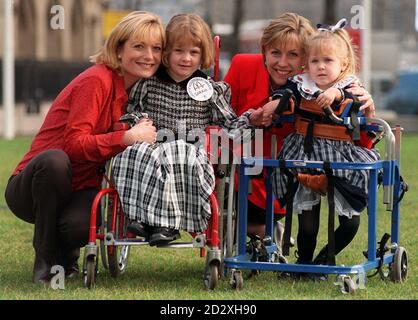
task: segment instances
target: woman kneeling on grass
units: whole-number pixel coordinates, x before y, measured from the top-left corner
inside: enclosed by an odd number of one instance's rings
[[[90,59],[96,64],[75,78],[58,96],[51,107],[41,128],[33,141],[30,149],[16,168],[8,182],[5,195],[9,208],[18,218],[35,225],[33,241],[35,252],[35,261],[33,271],[33,281],[48,283],[52,276],[50,272],[53,265],[63,265],[67,277],[77,275],[78,269],[79,248],[84,246],[88,241],[89,221],[92,202],[98,191],[99,185],[97,170],[104,162],[136,142],[141,141],[151,143],[155,142],[156,130],[151,121],[142,121],[126,131],[112,131],[113,126],[125,112],[130,89],[138,80],[152,76],[160,65],[162,50],[165,44],[165,33],[160,18],[147,12],[136,11],[125,17],[113,30],[101,51]]]

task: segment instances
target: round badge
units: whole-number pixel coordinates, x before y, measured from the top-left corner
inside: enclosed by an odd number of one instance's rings
[[[190,97],[195,100],[198,101],[205,101],[209,100],[212,96],[214,92],[214,90],[210,82],[207,80],[203,78],[199,77],[195,77],[190,80],[187,85],[187,91]]]

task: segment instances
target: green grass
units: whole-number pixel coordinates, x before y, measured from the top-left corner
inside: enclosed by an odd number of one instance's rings
[[[125,273],[116,279],[111,278],[108,271],[101,266],[95,290],[84,289],[81,277],[65,282],[65,290],[53,290],[48,287],[31,283],[31,273],[34,254],[32,246],[33,226],[17,219],[7,208],[4,197],[0,196],[0,299],[160,299],[164,300],[179,299],[223,299],[227,300],[244,299],[346,299],[418,299],[418,269],[417,265],[418,241],[417,233],[418,225],[418,171],[416,158],[418,141],[418,135],[404,135],[402,147],[402,174],[410,187],[410,191],[406,194],[401,207],[401,243],[409,252],[409,279],[403,284],[382,281],[378,276],[367,279],[366,289],[357,291],[353,296],[341,294],[333,283],[334,279],[333,275],[326,282],[298,281],[286,279],[278,280],[273,272],[264,272],[260,275],[244,281],[244,290],[237,292],[231,289],[226,278],[222,280],[215,291],[204,291],[202,284],[202,278],[205,260],[200,257],[197,249],[186,249],[172,250],[133,246],[128,267]],[[3,195],[8,177],[30,144],[30,138],[20,138],[12,141],[0,140],[0,191]],[[337,257],[337,264],[351,265],[365,262],[361,252],[367,248],[367,214],[363,213],[361,226],[357,236],[349,247]],[[378,215],[378,236],[389,230],[390,214],[380,208]],[[326,217],[324,209],[321,227],[318,249],[326,242]],[[183,234],[183,240],[189,235]]]

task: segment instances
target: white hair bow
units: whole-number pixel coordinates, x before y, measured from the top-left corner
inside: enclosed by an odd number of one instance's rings
[[[339,29],[343,29],[347,24],[347,19],[345,18],[343,18],[337,22],[334,26],[323,24],[317,24],[317,30],[320,31],[329,31],[334,33],[335,31]]]

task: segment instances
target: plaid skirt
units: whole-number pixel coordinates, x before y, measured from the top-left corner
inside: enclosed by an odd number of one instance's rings
[[[215,181],[213,168],[204,150],[182,140],[177,140],[167,143],[159,143],[152,145],[145,143],[138,143],[129,147],[115,157],[112,165],[114,182],[120,198],[125,215],[130,219],[140,221],[152,226],[169,227],[190,232],[200,232],[207,229],[211,211],[209,196],[214,191]]]
[[[277,159],[290,160],[315,161],[344,162],[349,163],[355,162],[366,163],[377,161],[381,158],[376,149],[368,149],[358,146],[351,142],[333,140],[313,137],[313,150],[310,154],[306,154],[303,147],[305,136],[296,133],[292,133],[286,138],[280,153]],[[338,214],[350,217],[353,215],[358,215],[367,205],[369,175],[368,170],[347,170],[339,169],[333,171],[335,186],[334,193],[335,209]],[[295,194],[293,206],[296,213],[300,213],[304,210],[311,210],[313,205],[320,203],[320,194],[300,185]],[[273,190],[280,203],[284,206],[286,202],[287,184],[288,178],[280,169],[276,169],[273,174],[272,180]],[[296,168],[294,173],[298,172],[316,174],[324,172],[319,169],[310,169]]]

